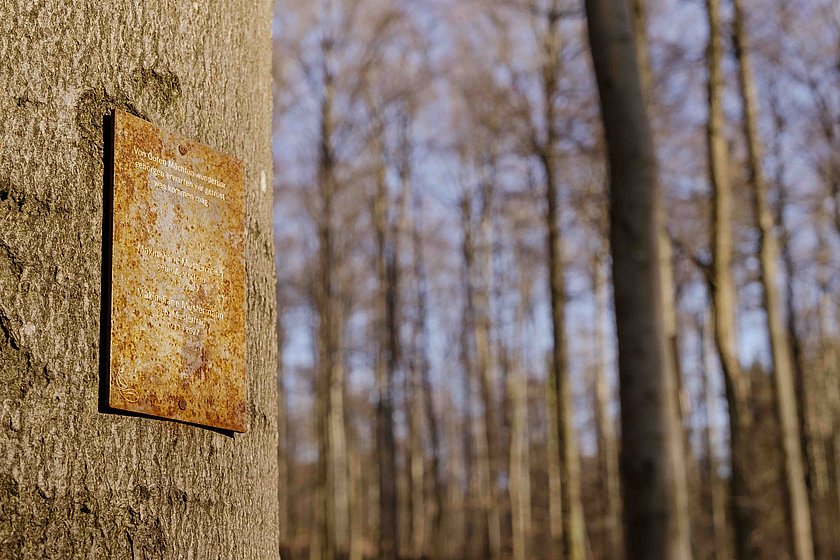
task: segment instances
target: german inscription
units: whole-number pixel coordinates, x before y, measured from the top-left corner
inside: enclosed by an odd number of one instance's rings
[[[241,432],[246,429],[244,210],[244,170],[241,161],[183,137],[162,130],[145,121],[118,110],[113,117],[113,220],[108,404],[113,408]]]

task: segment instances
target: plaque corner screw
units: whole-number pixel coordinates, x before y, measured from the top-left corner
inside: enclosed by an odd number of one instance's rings
[[[178,401],[178,405],[179,409],[184,410],[187,408],[187,404],[186,400],[182,397],[179,397]]]
[[[187,153],[188,149],[186,145],[179,145],[178,150],[181,155],[185,155]]]

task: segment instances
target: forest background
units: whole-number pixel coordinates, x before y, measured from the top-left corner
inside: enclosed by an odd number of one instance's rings
[[[609,173],[584,5],[566,0],[286,0],[277,4],[274,21],[274,173],[280,389],[280,538],[284,559],[624,559],[621,465],[628,462],[619,417],[617,346],[609,238]],[[662,329],[673,374],[674,426],[679,438],[649,439],[674,457],[676,489],[665,505],[690,556],[699,559],[840,559],[840,278],[840,5],[834,0],[630,0],[637,67],[653,131],[663,223],[659,235]]]

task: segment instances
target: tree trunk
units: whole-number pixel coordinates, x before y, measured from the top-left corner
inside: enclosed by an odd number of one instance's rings
[[[473,251],[476,259],[474,275],[467,280],[474,283],[473,331],[476,351],[475,364],[478,376],[483,416],[483,432],[479,456],[480,466],[485,483],[483,487],[485,494],[483,501],[487,517],[488,558],[497,559],[501,554],[501,519],[498,483],[499,448],[497,435],[501,425],[496,416],[497,408],[496,386],[498,377],[496,354],[491,341],[492,320],[491,314],[492,266],[492,230],[491,226],[493,191],[493,178],[486,178],[481,187],[481,208],[478,225],[479,237]]]
[[[276,357],[271,182],[271,2],[230,2],[224,10],[195,10],[190,3],[141,5],[123,1],[95,4],[48,1],[37,5],[15,0],[0,7],[0,120],[3,124],[3,153],[0,169],[0,351],[0,558],[278,558]],[[248,432],[234,437],[179,423],[98,412],[103,199],[103,116],[116,107],[239,157],[245,166],[247,305]]]
[[[711,313],[705,321],[702,317],[698,321],[699,351],[702,374],[703,389],[706,411],[705,417],[706,423],[704,431],[704,443],[709,491],[708,508],[710,520],[712,556],[713,560],[724,560],[729,557],[726,553],[726,519],[725,512],[726,496],[725,489],[720,480],[720,465],[717,455],[717,447],[719,439],[718,431],[715,422],[719,416],[718,405],[718,395],[712,390],[711,379],[712,365],[709,357],[713,352],[712,346],[714,338]]]
[[[429,437],[431,455],[430,474],[432,489],[432,521],[429,533],[433,559],[438,560],[444,555],[443,539],[443,519],[446,502],[446,489],[443,477],[441,438],[438,416],[435,410],[435,399],[431,381],[428,342],[429,338],[427,322],[428,292],[424,254],[424,247],[418,223],[422,214],[419,197],[414,197],[414,216],[412,220],[412,242],[413,266],[417,287],[417,315],[415,329],[417,356],[422,395],[425,411],[425,419]]]
[[[559,441],[557,433],[558,422],[557,417],[558,408],[554,372],[551,366],[551,359],[550,354],[546,360],[548,376],[546,380],[545,395],[546,417],[546,467],[548,483],[549,534],[551,546],[562,550],[563,520],[562,501],[563,487],[561,483]]]
[[[784,184],[785,163],[781,142],[786,125],[784,117],[779,110],[778,104],[775,99],[771,103],[773,120],[775,124],[775,140],[772,147],[776,163],[772,180],[777,190],[777,198],[773,208],[774,219],[779,228],[780,260],[784,267],[785,289],[785,320],[794,374],[798,416],[809,504],[812,515],[812,535],[817,559],[823,557],[823,549],[831,548],[832,528],[824,523],[818,514],[829,490],[830,457],[828,439],[830,432],[830,406],[827,398],[830,393],[830,384],[826,369],[819,367],[808,377],[805,352],[805,342],[797,324],[796,316],[797,310],[802,308],[798,303],[799,294],[796,289],[797,267],[790,243],[792,232],[785,219],[785,211],[789,204],[788,193]],[[825,308],[821,305],[818,314],[822,314]]]
[[[758,224],[760,245],[759,257],[763,292],[774,372],[773,380],[778,419],[780,423],[783,463],[786,516],[790,532],[790,554],[796,560],[813,560],[814,552],[810,511],[807,493],[799,417],[797,406],[793,365],[777,282],[778,252],[774,221],[767,197],[767,187],[762,168],[762,147],[758,129],[757,101],[751,63],[747,49],[747,37],[744,12],[740,0],[733,0],[735,16],[734,35],[735,52],[739,71],[739,82],[744,116],[742,124],[747,146],[748,159],[747,164],[753,189],[753,205]]]
[[[748,406],[748,385],[739,363],[735,312],[737,308],[736,295],[732,273],[732,244],[731,219],[732,193],[722,100],[723,80],[721,69],[723,43],[720,31],[720,0],[707,0],[707,7],[710,36],[707,56],[709,65],[708,94],[709,111],[707,137],[710,182],[713,190],[712,213],[712,270],[709,284],[714,310],[714,336],[724,380],[729,415],[730,455],[732,466],[730,485],[732,517],[735,541],[735,557],[741,560],[753,559],[756,554],[753,533],[755,525],[752,495],[747,482],[748,468],[745,445],[748,440],[751,424]]]
[[[563,254],[559,218],[559,179],[556,172],[554,159],[559,135],[557,129],[555,105],[559,90],[558,64],[561,56],[560,23],[561,12],[558,1],[554,0],[547,16],[547,25],[543,56],[542,81],[546,132],[544,142],[539,151],[539,158],[546,184],[547,211],[545,216],[552,334],[552,358],[551,365],[555,385],[557,433],[562,492],[561,496],[563,529],[562,533],[563,547],[566,560],[584,560],[586,552],[586,532],[582,500],[579,457],[569,376],[564,313],[566,301]]]
[[[379,498],[380,504],[379,559],[384,560],[396,560],[399,546],[396,447],[393,423],[394,378],[399,364],[399,350],[397,318],[397,264],[393,245],[394,241],[389,234],[389,198],[386,181],[386,163],[381,127],[377,127],[374,140],[376,145],[375,157],[379,158],[376,175],[376,191],[374,196],[372,221],[374,226],[377,251],[376,268],[378,287],[378,303],[376,376],[378,399],[376,410],[376,438],[377,462],[379,469]],[[372,104],[369,109],[376,110]]]
[[[290,482],[288,432],[286,397],[284,384],[285,374],[283,358],[283,349],[286,341],[282,315],[281,295],[279,289],[276,289],[276,300],[278,308],[277,319],[277,349],[278,353],[277,368],[277,421],[278,443],[277,451],[278,461],[278,536],[280,544],[280,549],[283,554],[288,554],[292,531],[290,522],[289,493]]]
[[[626,0],[587,0],[585,4],[593,59],[609,156],[611,240],[618,340],[623,448],[622,455],[626,551],[629,560],[652,559],[682,560],[691,558],[690,530],[685,522],[687,505],[679,501],[678,480],[685,477],[680,441],[682,436],[675,396],[674,375],[671,371],[665,337],[658,238],[661,218],[654,145],[646,110],[632,27]]]
[[[602,493],[601,498],[605,506],[606,549],[610,560],[618,560],[622,558],[623,542],[621,519],[621,492],[619,476],[619,465],[618,442],[612,418],[609,413],[611,398],[606,369],[606,359],[607,349],[606,338],[608,302],[607,286],[609,281],[605,272],[606,251],[593,258],[593,286],[597,308],[595,315],[596,362],[594,375],[595,415],[598,450],[599,477]]]
[[[317,354],[317,396],[319,411],[317,425],[319,441],[319,506],[319,549],[315,558],[322,560],[335,560],[346,546],[349,538],[349,478],[344,419],[344,370],[341,358],[342,311],[337,270],[338,257],[335,246],[335,210],[334,206],[336,190],[335,170],[333,105],[335,92],[334,77],[330,68],[331,51],[325,48],[322,61],[323,95],[320,105],[320,144],[318,170],[318,184],[320,203],[320,211],[317,217],[318,245],[318,277],[315,296],[318,319]]]
[[[507,361],[506,376],[510,425],[509,473],[509,493],[510,499],[513,560],[528,560],[531,534],[531,498],[530,453],[528,422],[528,377],[523,369],[520,352],[512,351]],[[516,314],[516,326],[517,336],[514,344],[524,348],[526,340],[522,330],[526,319],[528,280],[527,275],[523,273],[520,280],[519,301]]]
[[[411,354],[406,360],[408,369],[405,386],[408,412],[409,451],[410,535],[410,558],[420,559],[425,557],[426,530],[426,485],[424,431],[424,414],[423,369],[426,365],[425,353],[417,343],[423,341],[422,333],[415,330],[424,328],[423,323],[414,325],[415,329],[414,335],[411,339]],[[412,240],[415,229],[409,207],[411,200],[411,178],[410,165],[411,149],[408,137],[408,122],[406,122],[401,137],[399,172],[401,187],[398,203],[398,215],[392,235],[393,239],[394,268],[399,267],[399,255],[403,252],[401,240],[408,238]],[[395,279],[401,279],[400,275],[394,273]],[[401,288],[401,284],[397,284],[395,288]]]
[[[479,554],[480,539],[476,539],[477,503],[480,499],[478,486],[479,476],[476,467],[476,454],[477,440],[481,438],[480,421],[473,413],[473,380],[474,372],[471,336],[473,317],[473,291],[470,279],[472,274],[473,252],[471,213],[472,204],[466,192],[461,202],[462,224],[462,250],[464,266],[463,273],[464,300],[460,338],[460,359],[463,372],[464,414],[463,437],[465,489],[464,504],[464,537],[462,557],[471,558]],[[483,537],[484,532],[478,531]]]
[[[658,238],[664,324],[669,363],[667,368],[674,376],[673,384],[683,435],[676,460],[683,464],[675,466],[675,472],[687,474],[675,479],[676,488],[677,514],[686,516],[677,523],[690,529],[689,500],[689,475],[696,474],[695,463],[691,454],[690,437],[691,416],[690,403],[684,385],[682,366],[680,358],[676,291],[672,244],[668,232],[667,217],[664,212],[664,204],[660,204],[660,210]],[[648,114],[655,105],[653,86],[653,71],[650,60],[647,32],[647,13],[645,0],[631,0],[631,17],[642,89]]]

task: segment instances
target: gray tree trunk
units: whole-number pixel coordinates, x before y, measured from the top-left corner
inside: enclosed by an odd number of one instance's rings
[[[271,171],[271,1],[229,1],[215,10],[193,3],[165,3],[53,1],[33,3],[13,0],[0,5],[0,239],[0,559],[162,558],[274,559],[278,557],[276,359]],[[103,115],[118,107],[243,159],[246,173],[247,355],[250,429],[236,438],[180,423],[98,413],[100,285],[103,242]]]
[[[618,342],[623,449],[622,456],[626,550],[629,560],[685,560],[691,558],[690,535],[684,503],[679,500],[678,479],[686,477],[681,453],[681,431],[664,325],[659,247],[660,221],[658,183],[654,145],[645,104],[631,21],[626,0],[587,0],[585,4],[591,48],[600,97],[601,110],[609,156],[611,244]]]

